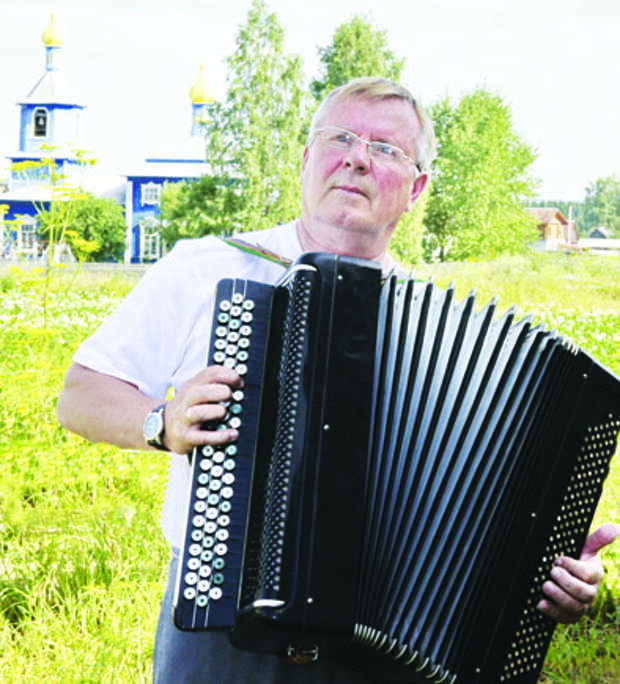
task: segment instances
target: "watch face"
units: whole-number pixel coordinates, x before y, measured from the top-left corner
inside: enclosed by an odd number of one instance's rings
[[[162,417],[160,412],[155,413],[150,413],[145,420],[143,428],[144,434],[147,440],[152,440],[159,436],[163,425]]]

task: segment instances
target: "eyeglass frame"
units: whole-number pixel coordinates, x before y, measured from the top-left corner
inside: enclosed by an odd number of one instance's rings
[[[376,159],[390,161],[390,157],[385,155],[377,157],[378,151],[377,146],[383,146],[395,151],[398,155],[393,159],[399,163],[401,158],[411,164],[420,175],[423,171],[420,163],[409,156],[399,147],[390,143],[377,140],[373,141],[368,141],[357,134],[347,129],[336,126],[324,126],[314,130],[312,136],[312,142],[324,132],[330,130],[339,131],[353,137],[353,141],[350,147],[346,147],[346,143],[342,146],[334,141],[329,141],[322,137],[321,140],[328,146],[342,150],[347,149],[352,149],[355,143],[361,142],[365,145],[370,157]]]

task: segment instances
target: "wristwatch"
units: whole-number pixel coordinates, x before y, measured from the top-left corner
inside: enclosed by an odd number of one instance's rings
[[[166,403],[163,403],[150,411],[146,417],[143,426],[143,435],[147,444],[163,451],[170,451],[163,442],[165,427],[164,414]]]

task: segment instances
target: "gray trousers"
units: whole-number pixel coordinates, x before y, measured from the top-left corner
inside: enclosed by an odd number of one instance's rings
[[[153,680],[154,684],[324,684],[380,684],[375,680],[369,680],[360,673],[327,659],[320,659],[315,663],[304,665],[291,664],[276,657],[242,651],[232,646],[225,631],[187,632],[177,629],[172,622],[173,599],[179,552],[173,548],[156,634],[153,661]]]

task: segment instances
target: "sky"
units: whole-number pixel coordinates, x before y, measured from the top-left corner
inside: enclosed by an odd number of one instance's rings
[[[415,0],[313,0],[309,3],[292,0],[266,0],[267,8],[276,14],[285,32],[287,51],[302,57],[306,82],[320,75],[318,48],[329,44],[337,27],[359,13],[376,28],[386,31],[389,48],[406,61],[401,80],[427,106],[447,96],[454,102],[480,86],[499,94],[511,108],[514,130],[539,153],[531,173],[540,180],[538,196],[547,199],[582,201],[588,185],[600,177],[620,174],[620,4],[615,0],[432,0],[422,3]],[[101,173],[127,173],[145,157],[170,153],[191,127],[189,91],[203,63],[215,98],[223,101],[226,91],[226,57],[233,53],[238,29],[245,23],[252,0],[89,0],[0,0],[0,158],[18,150],[19,103],[44,73],[44,49],[41,37],[52,13],[63,40],[59,64],[86,108],[83,117],[83,146],[93,150]]]

